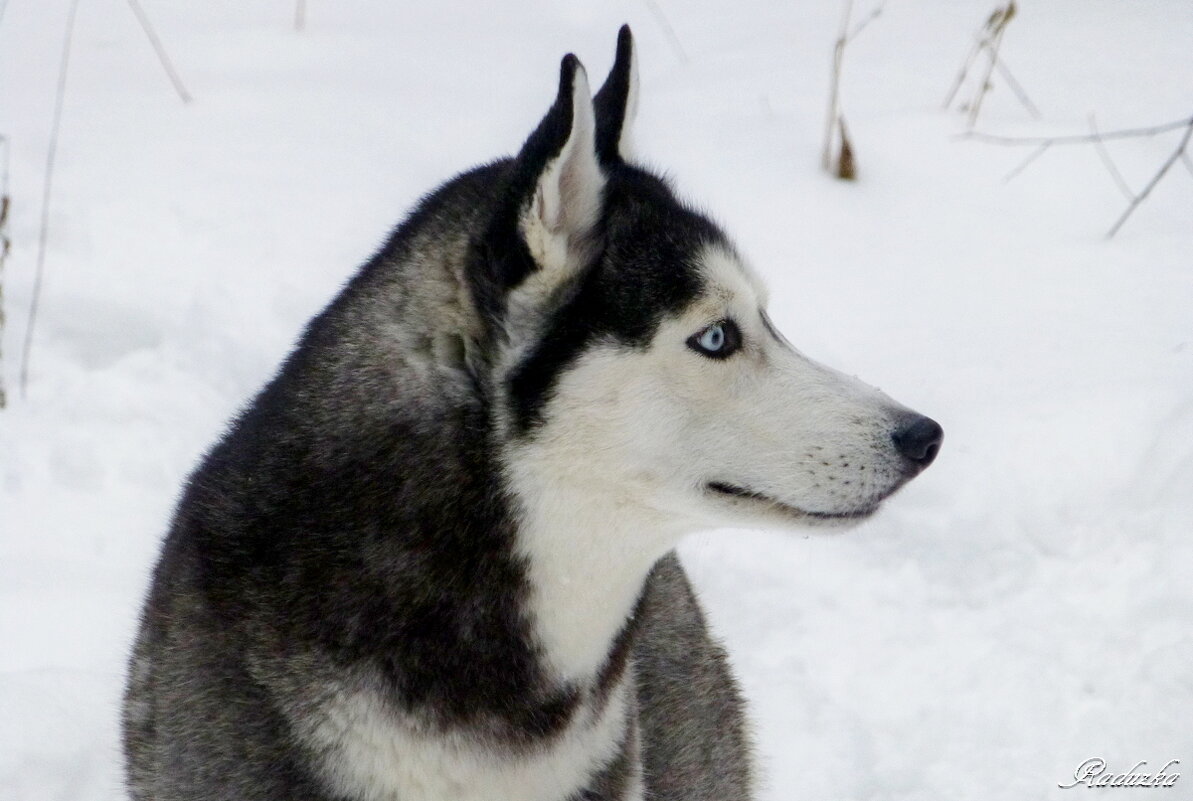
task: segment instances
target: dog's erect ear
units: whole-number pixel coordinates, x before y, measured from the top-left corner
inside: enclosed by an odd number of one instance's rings
[[[474,296],[483,313],[492,320],[499,320],[506,334],[514,333],[539,315],[590,264],[599,247],[598,221],[602,212],[605,177],[595,151],[596,118],[585,71],[575,56],[568,54],[561,63],[559,90],[555,102],[509,166],[506,189],[477,252],[481,257],[472,279]]]
[[[593,230],[600,214],[605,180],[596,156],[595,145],[595,114],[585,71],[574,55],[569,54],[562,61],[559,91],[554,105],[526,146],[520,159],[546,156],[537,174],[531,195],[520,216],[519,230],[540,270],[549,274],[575,267],[585,261]],[[527,153],[533,146],[539,153]]]
[[[623,25],[619,32],[615,62],[605,82],[594,99],[597,125],[596,132],[596,149],[601,162],[605,164],[613,164],[620,160],[629,161],[632,125],[636,115],[638,99],[638,80],[637,61],[629,25]]]

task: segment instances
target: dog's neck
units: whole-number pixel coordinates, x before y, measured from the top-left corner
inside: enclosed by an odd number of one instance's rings
[[[528,613],[552,674],[565,682],[583,684],[596,679],[616,645],[618,637],[631,618],[652,566],[686,533],[673,517],[644,509],[641,505],[586,483],[574,483],[558,475],[545,475],[532,467],[513,473],[510,478],[521,505],[517,547],[528,566],[529,586]]]

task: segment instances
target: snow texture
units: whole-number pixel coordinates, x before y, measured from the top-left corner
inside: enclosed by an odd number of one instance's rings
[[[33,281],[43,169],[68,0],[9,0],[0,19],[0,134],[11,138],[12,250],[3,279],[7,306],[3,372],[11,403],[0,415],[0,800],[120,799],[117,713],[124,661],[155,552],[185,475],[231,417],[269,377],[301,329],[422,194],[469,165],[515,150],[552,100],[560,55],[572,49],[598,77],[610,66],[617,26],[629,20],[638,38],[643,86],[637,151],[726,227],[772,286],[771,316],[804,352],[872,383],[943,424],[947,439],[938,462],[861,529],[825,537],[722,530],[686,541],[681,552],[734,659],[753,710],[766,799],[1067,799],[1089,791],[1057,787],[1091,756],[1123,772],[1140,760],[1193,770],[1193,383],[1193,180],[1179,163],[1113,241],[1102,236],[1126,204],[1090,146],[1054,148],[1009,183],[1002,180],[1030,151],[956,139],[965,119],[938,107],[991,2],[892,1],[847,50],[842,95],[859,166],[856,184],[833,181],[817,165],[839,3],[709,2],[309,3],[307,29],[296,33],[289,3],[143,1],[196,101],[180,104],[126,3],[81,3],[62,125],[42,301],[27,398],[17,395],[17,365]],[[1056,0],[1021,5],[1002,52],[1044,115],[1032,121],[997,76],[977,127],[1008,135],[1084,133],[1093,111],[1102,130],[1165,122],[1191,113],[1193,3]],[[1179,133],[1109,145],[1129,181],[1139,190],[1175,145]],[[1156,795],[1187,797],[1193,774]],[[666,13],[679,50],[651,7]]]

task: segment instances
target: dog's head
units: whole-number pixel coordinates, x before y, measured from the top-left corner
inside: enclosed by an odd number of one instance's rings
[[[509,167],[506,198],[479,249],[472,292],[499,334],[490,373],[497,419],[515,491],[541,499],[585,496],[603,499],[612,514],[626,509],[678,520],[687,526],[747,524],[839,524],[861,519],[934,459],[942,439],[941,427],[871,388],[804,357],[783,338],[766,315],[767,291],[718,226],[680,202],[664,181],[631,163],[630,135],[638,91],[634,49],[628,28],[622,28],[613,72],[593,99],[583,67],[571,54],[563,60],[558,95],[551,109]]]

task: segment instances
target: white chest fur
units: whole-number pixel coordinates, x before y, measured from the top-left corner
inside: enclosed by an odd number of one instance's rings
[[[323,770],[330,789],[351,798],[368,801],[564,801],[580,790],[599,769],[615,756],[626,731],[626,717],[632,707],[627,697],[632,682],[629,671],[598,714],[582,707],[568,728],[536,749],[514,753],[497,746],[481,744],[461,734],[446,735],[428,730],[390,712],[378,700],[363,692],[341,697],[325,707],[326,716],[305,736],[323,757]],[[643,798],[639,780],[627,800]]]

